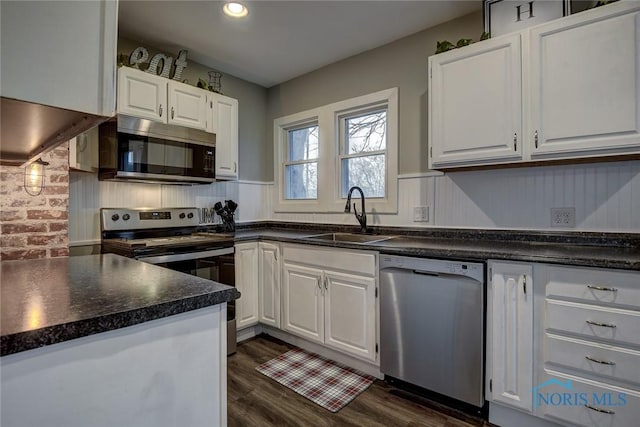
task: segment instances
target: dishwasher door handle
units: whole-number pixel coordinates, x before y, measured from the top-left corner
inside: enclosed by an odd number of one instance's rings
[[[418,270],[413,269],[412,272],[414,274],[430,276],[436,276],[434,277],[440,276],[440,273],[428,271]]]

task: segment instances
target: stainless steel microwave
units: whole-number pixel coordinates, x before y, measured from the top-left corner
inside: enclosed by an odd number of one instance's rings
[[[109,180],[185,184],[210,183],[215,181],[215,134],[180,126],[164,124],[124,115],[119,115],[99,126],[99,180]]]

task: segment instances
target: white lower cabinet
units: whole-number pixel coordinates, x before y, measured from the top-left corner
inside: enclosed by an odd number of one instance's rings
[[[283,329],[294,334],[315,342],[324,343],[324,314],[323,310],[324,304],[323,287],[323,270],[292,264],[288,264],[285,260],[284,266],[283,295]]]
[[[375,360],[375,278],[330,271],[325,271],[326,288],[324,301],[325,331],[325,344],[335,349],[358,355],[364,359]]]
[[[490,261],[488,265],[490,274],[488,286],[487,347],[487,354],[489,381],[488,400],[499,402],[531,413],[533,404],[532,396],[533,378],[533,268],[531,264],[527,264],[508,262]]]
[[[487,396],[490,401],[489,421],[498,425],[514,425],[515,416],[519,416],[518,425],[542,426],[554,424],[574,426],[636,427],[640,418],[640,293],[640,272],[610,269],[536,263],[524,264],[489,260],[490,281],[488,287],[487,348],[488,378]],[[510,412],[507,408],[519,409]]]
[[[280,327],[280,279],[281,271],[279,259],[279,246],[277,243],[263,242],[259,242],[258,247],[258,259],[259,263],[258,268],[259,272],[258,277],[258,304],[259,322],[265,324],[278,328]]]
[[[258,323],[259,316],[258,297],[258,279],[259,275],[258,266],[258,242],[250,242],[246,243],[240,243],[235,245],[235,285],[242,295],[235,303],[237,329],[241,329]]]
[[[376,304],[377,268],[376,255],[371,253],[288,245],[283,248],[283,282],[282,291],[283,313],[282,328],[288,332],[370,362],[377,360],[376,341]]]

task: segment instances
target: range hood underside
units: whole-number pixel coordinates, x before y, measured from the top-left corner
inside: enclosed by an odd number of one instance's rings
[[[7,98],[0,97],[0,124],[1,128],[0,151],[0,165],[23,165],[32,161],[51,149],[108,119],[108,117],[100,116]]]

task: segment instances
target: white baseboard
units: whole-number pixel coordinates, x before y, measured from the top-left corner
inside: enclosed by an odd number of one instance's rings
[[[523,427],[558,427],[558,424],[549,421],[541,418],[536,417],[508,407],[490,402],[489,411],[489,422],[497,426],[504,427],[510,427],[514,426]]]
[[[247,327],[237,331],[236,342],[239,343],[245,341],[258,335],[262,333],[262,325],[257,325]]]

